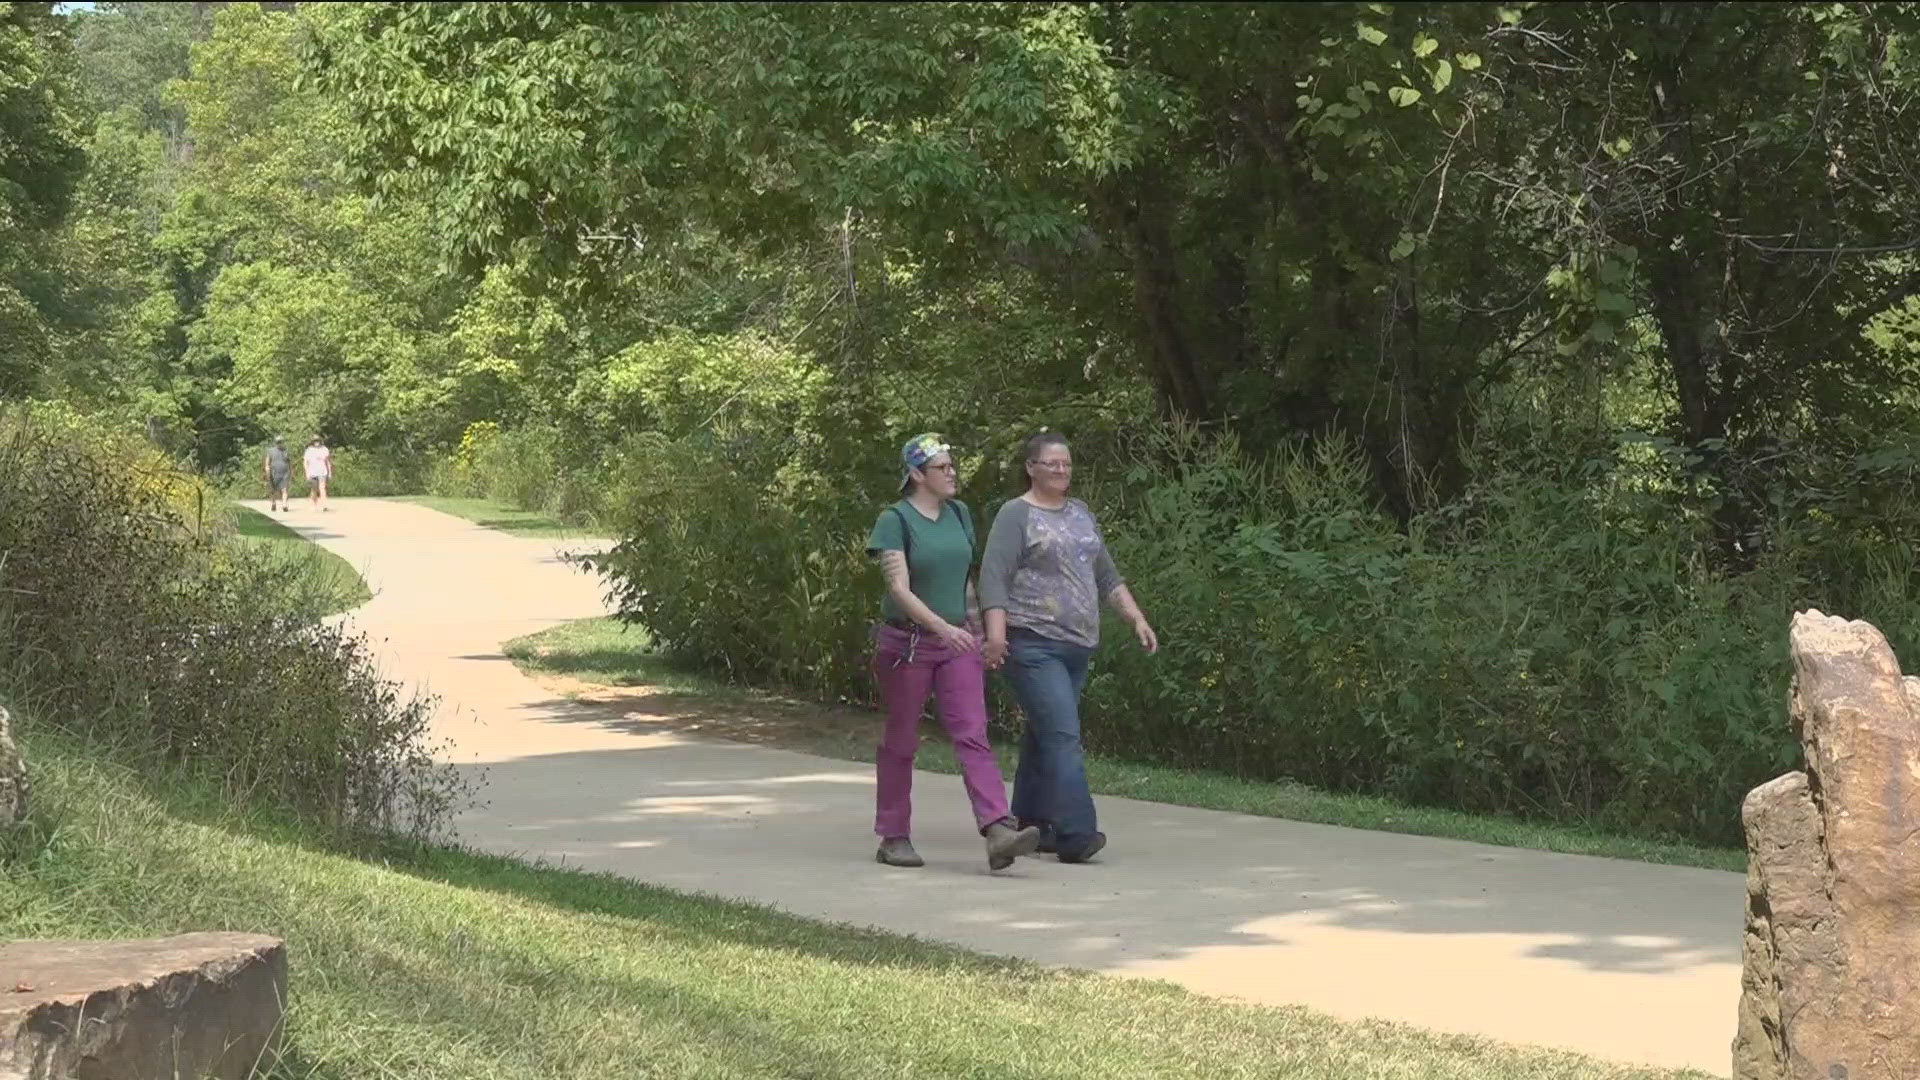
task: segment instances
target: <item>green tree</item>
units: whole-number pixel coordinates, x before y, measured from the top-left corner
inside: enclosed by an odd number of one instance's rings
[[[75,106],[76,86],[70,37],[65,21],[52,13],[51,3],[0,3],[0,208],[10,226],[49,227],[63,218],[85,165],[78,112]]]
[[[850,242],[866,220],[936,272],[1025,265],[1063,313],[1131,326],[1132,351],[1166,413],[1237,426],[1266,442],[1343,426],[1362,435],[1395,502],[1410,507],[1424,486],[1457,487],[1457,448],[1475,383],[1500,375],[1518,318],[1488,318],[1499,307],[1520,308],[1547,265],[1487,233],[1496,186],[1478,164],[1511,150],[1500,110],[1519,89],[1486,77],[1482,39],[1500,24],[1491,5],[1104,5],[691,5],[641,9],[562,4],[523,8],[395,4],[342,9],[310,44],[309,68],[352,112],[354,162],[378,191],[429,191],[445,236],[468,258],[532,257],[559,269],[699,225],[770,243],[838,232]]]
[[[188,145],[185,111],[165,96],[167,85],[190,74],[190,48],[211,33],[211,5],[200,3],[105,2],[71,16],[74,45],[79,60],[80,83],[88,109],[96,115],[116,113],[131,127],[162,136],[172,156],[184,157]]]
[[[1553,210],[1546,220],[1567,258],[1558,277],[1583,343],[1611,353],[1640,312],[1654,334],[1674,405],[1669,435],[1699,451],[1699,467],[1714,486],[1714,519],[1722,548],[1743,562],[1750,559],[1770,507],[1818,495],[1808,456],[1846,457],[1899,424],[1897,390],[1913,380],[1919,340],[1904,321],[1887,333],[1865,333],[1920,291],[1920,201],[1916,201],[1914,136],[1920,129],[1912,54],[1920,13],[1908,5],[1875,3],[1770,5],[1650,3],[1603,10],[1581,5],[1543,5],[1513,16],[1514,63],[1557,104],[1556,123],[1542,127],[1533,158],[1510,174],[1515,192]]]
[[[421,214],[406,201],[375,202],[348,187],[338,170],[341,115],[322,95],[298,85],[295,49],[306,16],[239,3],[219,10],[206,37],[190,45],[190,75],[168,85],[162,100],[181,111],[190,151],[177,175],[169,206],[151,241],[162,266],[160,292],[178,324],[171,346],[169,397],[190,421],[194,451],[205,464],[217,464],[266,431],[321,428],[342,444],[408,439],[425,414],[417,390],[421,357],[445,352],[435,337],[459,303],[458,290],[442,275]]]
[[[57,347],[56,337],[66,320],[62,280],[55,271],[53,237],[68,212],[85,165],[81,126],[75,107],[75,75],[66,23],[45,3],[0,3],[0,394],[17,394],[39,388]]]

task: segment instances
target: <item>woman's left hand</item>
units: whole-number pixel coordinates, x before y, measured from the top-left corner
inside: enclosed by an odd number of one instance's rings
[[[1138,641],[1143,650],[1150,655],[1157,653],[1159,646],[1156,633],[1143,615],[1136,617],[1133,621],[1133,627]]]
[[[985,640],[982,651],[985,667],[990,670],[997,670],[1004,664],[1008,651],[1008,643],[1003,639],[997,640],[989,638]]]

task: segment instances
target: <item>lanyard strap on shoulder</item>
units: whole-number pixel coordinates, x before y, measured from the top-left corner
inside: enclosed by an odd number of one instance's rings
[[[962,510],[956,508],[956,513],[969,546],[967,575],[969,582],[973,580],[975,570],[974,557],[976,542],[969,514]],[[902,553],[911,573],[911,551],[913,530],[898,502],[889,507],[900,523],[902,535]]]

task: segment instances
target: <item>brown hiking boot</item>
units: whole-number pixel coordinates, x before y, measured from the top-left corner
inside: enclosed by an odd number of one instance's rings
[[[917,853],[907,837],[890,837],[884,839],[876,853],[876,861],[886,865],[900,867],[924,867],[924,861]]]
[[[1040,843],[1040,831],[1032,826],[1016,829],[1005,819],[988,825],[984,832],[990,870],[1001,870],[1011,866],[1018,856],[1032,853]]]

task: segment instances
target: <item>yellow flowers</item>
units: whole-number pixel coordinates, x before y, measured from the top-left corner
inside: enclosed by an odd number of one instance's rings
[[[491,420],[480,420],[468,424],[463,432],[457,453],[459,461],[463,469],[471,469],[477,454],[500,433],[500,424]]]

